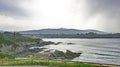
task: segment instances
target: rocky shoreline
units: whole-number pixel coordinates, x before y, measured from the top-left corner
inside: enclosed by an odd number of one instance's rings
[[[44,46],[53,44],[51,45],[57,45],[62,44],[62,42],[58,42],[56,43],[49,41],[41,41],[39,42],[27,42],[17,43],[20,44],[16,47],[17,48],[13,50],[15,51],[13,51],[11,46],[3,45],[3,47],[1,49],[2,52],[4,52],[14,55],[15,57],[19,56],[26,57],[30,55],[34,56],[47,58],[48,57],[51,59],[58,59],[62,58],[67,59],[72,59],[76,57],[78,57],[82,54],[80,53],[75,53],[69,50],[66,50],[66,52],[61,51],[52,49],[45,51],[47,48],[42,47]]]

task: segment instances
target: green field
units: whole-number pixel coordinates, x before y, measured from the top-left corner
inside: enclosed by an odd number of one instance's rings
[[[37,65],[42,66],[57,67],[105,67],[99,64],[94,64],[86,63],[74,62],[66,61],[68,62],[64,61],[49,61],[45,60],[47,61],[43,60],[9,60],[5,59],[7,60],[3,59],[5,60],[0,60],[0,66],[33,66]],[[105,66],[108,67],[110,66]],[[111,67],[112,67],[112,66],[111,65]]]

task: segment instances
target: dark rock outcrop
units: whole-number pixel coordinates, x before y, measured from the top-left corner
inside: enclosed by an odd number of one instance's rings
[[[75,43],[67,43],[67,45],[73,45]]]
[[[61,44],[63,42],[58,42],[56,43],[54,44],[56,45]]]
[[[61,58],[65,57],[65,53],[61,51],[57,50],[54,51],[54,52],[49,55],[49,57],[58,58],[58,57]]]
[[[82,54],[80,53],[75,53],[68,50],[66,50],[65,57],[65,58],[70,59],[74,59],[72,58],[78,57]]]
[[[52,44],[56,44],[54,42],[48,41],[41,41],[43,42],[38,42],[35,44],[33,45],[35,46],[39,46],[39,47]]]
[[[66,49],[66,53],[63,52],[58,50],[55,50],[54,52],[49,55],[49,57],[54,58],[59,58],[72,59],[76,57],[78,57],[82,54],[80,53],[75,53],[71,51],[67,50]]]

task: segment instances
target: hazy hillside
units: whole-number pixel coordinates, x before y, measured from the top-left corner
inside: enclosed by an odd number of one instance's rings
[[[78,34],[82,33],[86,33],[93,32],[98,34],[102,34],[106,33],[101,31],[95,30],[85,30],[71,29],[60,28],[58,29],[46,29],[36,30],[22,31],[19,33],[24,34],[76,34],[80,33]]]

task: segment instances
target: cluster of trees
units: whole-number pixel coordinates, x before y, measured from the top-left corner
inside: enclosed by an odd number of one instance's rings
[[[35,36],[43,38],[120,38],[120,33],[116,33],[112,34],[113,33],[109,34],[99,34],[92,32],[88,32],[90,33],[86,33],[82,34],[84,33],[78,34],[80,33],[74,34],[45,34],[33,35],[31,36]]]
[[[3,33],[3,34],[14,35],[22,35],[18,32],[10,32],[6,31],[4,32]]]

